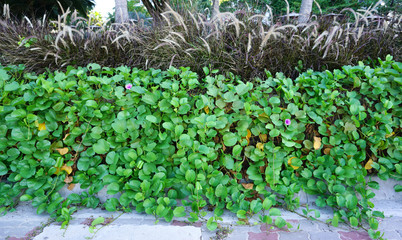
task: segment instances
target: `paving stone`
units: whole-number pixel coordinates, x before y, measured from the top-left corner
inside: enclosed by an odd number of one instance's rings
[[[340,237],[338,233],[336,232],[332,232],[326,231],[328,232],[310,232],[310,240],[321,240],[325,239],[326,240],[340,240]]]
[[[305,220],[300,220],[298,223],[298,224],[293,225],[294,229],[293,227],[292,230],[296,230],[297,229],[302,231],[306,231],[310,232],[310,231],[314,232],[319,230],[318,229],[317,221]]]
[[[304,240],[309,239],[309,234],[306,232],[301,232],[297,231],[299,232],[280,232],[279,235],[279,240]]]
[[[338,231],[341,240],[371,240],[367,232],[363,231],[349,231],[351,232]]]
[[[248,240],[277,240],[279,239],[279,235],[277,233],[263,232],[259,233],[249,232],[248,235]]]
[[[389,240],[401,240],[402,238],[400,234],[396,231],[386,231],[382,233],[384,233],[384,234],[383,238]],[[401,227],[402,229],[402,224]]]
[[[393,218],[389,218],[381,219],[379,221],[379,229],[384,231],[395,230],[401,229],[402,223],[402,218],[400,217],[391,217]]]
[[[84,240],[88,237],[94,237],[91,239],[100,240],[108,239],[119,240],[123,240],[127,239],[136,240],[141,240],[145,239],[150,240],[168,240],[172,239],[179,240],[201,240],[201,230],[202,229],[190,226],[181,227],[173,226],[163,226],[155,225],[151,226],[147,225],[138,225],[134,227],[131,225],[124,225],[120,226],[110,225],[100,230],[95,234],[89,232],[88,226],[77,225],[69,226],[66,232],[58,226],[52,225],[45,228],[43,232],[34,238],[34,240],[70,239],[79,240]]]

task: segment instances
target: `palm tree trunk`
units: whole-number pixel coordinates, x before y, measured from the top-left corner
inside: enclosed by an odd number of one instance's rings
[[[212,10],[211,19],[211,20],[213,19],[220,13],[219,8],[219,0],[213,0]]]
[[[116,23],[120,23],[127,22],[129,19],[128,13],[127,0],[115,0],[115,19]]]
[[[307,23],[310,17],[310,15],[312,10],[313,0],[302,0],[302,1],[299,14],[300,14],[299,19],[299,23]]]

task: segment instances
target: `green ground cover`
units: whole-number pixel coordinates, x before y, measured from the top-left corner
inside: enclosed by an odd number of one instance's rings
[[[190,222],[197,221],[213,208],[214,214],[207,222],[208,229],[214,230],[224,209],[237,213],[240,223],[246,223],[249,216],[259,213],[261,222],[283,227],[287,224],[280,216],[279,207],[293,211],[301,207],[296,194],[302,190],[309,194],[318,195],[316,203],[319,207],[331,206],[334,210],[334,217],[329,221],[335,226],[344,221],[355,227],[362,227],[362,223],[369,223],[369,234],[374,238],[379,237],[377,217],[382,217],[382,213],[372,209],[373,188],[378,188],[378,183],[367,180],[366,176],[374,173],[384,180],[391,178],[401,179],[401,100],[402,64],[388,57],[374,67],[365,65],[345,66],[338,70],[320,72],[308,70],[293,80],[278,72],[274,77],[268,70],[265,77],[246,82],[232,74],[204,68],[204,78],[186,68],[162,70],[143,70],[127,67],[109,68],[94,64],[78,68],[70,67],[64,72],[27,73],[22,66],[0,66],[0,210],[4,213],[11,210],[19,201],[31,201],[38,213],[47,212],[66,224],[78,206],[103,207],[108,210],[139,211],[170,221],[175,217],[187,217]],[[71,190],[77,184],[88,191],[81,194],[74,193],[64,199],[57,191],[67,184]],[[106,186],[108,194],[121,194],[120,198],[111,198],[103,204],[94,195]],[[319,212],[314,210],[312,218],[319,218]],[[400,191],[402,186],[396,185],[395,190]],[[303,214],[309,215],[308,207]]]

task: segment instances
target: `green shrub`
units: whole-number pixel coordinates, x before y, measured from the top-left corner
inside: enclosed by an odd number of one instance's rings
[[[371,68],[361,63],[357,66],[345,66],[340,70],[317,72],[310,70],[293,80],[279,73],[274,77],[267,70],[265,78],[245,83],[232,74],[218,75],[216,70],[204,69],[206,77],[202,78],[187,68],[171,68],[166,71],[152,69],[147,71],[125,67],[113,69],[94,64],[78,68],[68,67],[66,72],[55,72],[37,75],[24,72],[24,66],[0,67],[0,193],[0,211],[5,212],[20,200],[25,201],[31,200],[39,213],[46,211],[54,215],[60,215],[61,211],[77,204],[92,207],[99,207],[99,200],[92,195],[107,187],[107,194],[123,193],[120,198],[110,198],[103,206],[109,211],[134,209],[170,221],[175,216],[189,216],[189,221],[196,222],[209,206],[214,207],[215,217],[207,222],[212,230],[224,209],[234,212],[241,219],[268,209],[270,214],[260,216],[261,221],[281,227],[285,224],[276,205],[293,211],[301,206],[295,194],[302,189],[309,194],[319,195],[316,204],[320,207],[329,206],[334,209],[333,226],[344,220],[354,226],[368,220],[374,238],[380,212],[372,210],[373,205],[369,200],[375,196],[370,189],[378,185],[363,178],[370,172],[376,172],[381,179],[395,178],[402,179],[401,164],[401,88],[402,64],[389,57],[379,67]],[[88,192],[80,195],[73,193],[66,200],[57,192],[66,184],[78,184]],[[192,209],[191,214],[187,214],[183,205]]]

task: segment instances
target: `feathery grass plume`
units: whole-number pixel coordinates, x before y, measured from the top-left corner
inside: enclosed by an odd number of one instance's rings
[[[245,79],[264,78],[266,69],[272,73],[281,72],[290,77],[296,77],[299,73],[295,68],[301,60],[305,68],[311,68],[315,70],[331,69],[350,64],[356,64],[361,60],[383,58],[389,53],[397,60],[401,59],[401,16],[395,16],[391,19],[378,19],[370,18],[370,13],[362,13],[344,9],[342,17],[321,15],[306,24],[292,24],[288,21],[284,26],[281,20],[270,14],[270,22],[262,23],[264,15],[256,15],[250,12],[240,11],[233,13],[220,13],[215,21],[208,21],[205,15],[198,13],[190,13],[181,15],[169,8],[162,16],[165,21],[154,27],[145,26],[142,22],[118,24],[105,23],[100,26],[91,26],[91,19],[79,18],[76,13],[65,9],[56,21],[50,23],[44,19],[40,22],[25,19],[21,21],[8,18],[4,16],[0,17],[0,51],[2,55],[0,60],[2,64],[26,64],[27,70],[40,72],[46,69],[57,70],[65,68],[69,65],[84,66],[94,62],[107,67],[117,67],[121,65],[140,68],[150,68],[189,67],[200,75],[204,74],[202,69],[205,65],[223,72],[231,71]],[[266,11],[271,12],[269,6]]]

